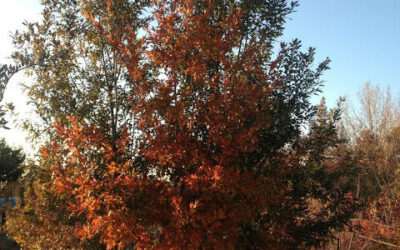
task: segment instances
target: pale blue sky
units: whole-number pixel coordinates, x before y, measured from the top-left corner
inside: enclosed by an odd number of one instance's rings
[[[328,106],[333,106],[336,100],[340,95],[355,98],[357,92],[364,82],[369,81],[384,88],[389,85],[395,94],[400,93],[400,77],[399,70],[400,50],[400,0],[299,0],[300,5],[295,13],[291,15],[287,23],[284,35],[280,40],[289,41],[294,38],[302,40],[305,47],[312,46],[317,48],[317,62],[328,56],[332,59],[331,70],[327,71],[323,77],[326,81],[323,94],[327,99]],[[20,27],[23,20],[38,20],[41,9],[39,0],[1,0],[0,17],[0,62],[4,62],[6,57],[12,49],[9,31]],[[6,101],[12,101],[17,107],[17,111],[23,114],[26,110],[25,99],[18,89],[17,83],[25,80],[22,76],[18,76],[11,83],[6,92]],[[26,145],[24,138],[25,134],[14,127],[11,131],[0,131],[0,137],[4,136],[13,145]]]
[[[346,95],[354,99],[359,88],[367,81],[383,87],[390,85],[394,94],[399,94],[400,90],[400,5],[400,0],[300,0],[297,12],[291,15],[287,23],[284,35],[282,39],[286,41],[296,38],[302,40],[304,45],[316,47],[318,62],[328,56],[332,59],[331,69],[323,75],[326,81],[323,95],[326,96],[328,104],[332,106],[340,95]]]

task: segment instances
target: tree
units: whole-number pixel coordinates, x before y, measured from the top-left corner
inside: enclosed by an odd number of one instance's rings
[[[44,141],[51,142],[56,136],[52,128],[53,122],[57,120],[65,124],[68,122],[66,115],[72,115],[77,119],[95,124],[102,129],[102,135],[114,142],[124,126],[132,130],[132,117],[126,114],[130,112],[130,106],[123,102],[128,98],[135,87],[132,81],[127,78],[125,70],[117,63],[117,59],[111,45],[107,44],[105,39],[92,24],[90,20],[86,20],[81,13],[82,1],[69,1],[48,0],[42,2],[43,6],[42,21],[33,23],[25,22],[25,30],[15,32],[13,41],[16,48],[11,57],[15,60],[14,65],[4,67],[4,77],[2,83],[7,83],[13,74],[23,71],[35,77],[33,83],[25,87],[36,115],[33,119],[24,121],[22,125],[31,133],[31,138],[34,143],[41,145]],[[37,162],[27,165],[27,174],[24,180],[26,184],[25,196],[27,205],[21,213],[13,215],[16,219],[10,227],[15,227],[14,234],[22,245],[36,245],[41,248],[49,248],[52,241],[61,246],[73,246],[78,248],[80,242],[72,237],[63,237],[64,232],[70,236],[74,230],[74,225],[78,220],[69,220],[68,200],[66,196],[61,197],[56,194],[49,161],[38,158]],[[133,4],[128,2],[126,6],[120,6],[125,18],[133,22],[138,13],[132,9]],[[98,14],[105,8],[104,1],[90,2],[97,8]],[[118,26],[118,19],[115,18],[113,26]],[[43,235],[46,240],[36,235]]]
[[[394,245],[400,245],[399,237],[397,233],[399,221],[399,159],[399,135],[398,127],[400,123],[399,103],[392,96],[389,88],[384,92],[378,87],[367,82],[360,91],[358,99],[359,105],[357,109],[350,106],[347,109],[345,123],[345,131],[351,139],[349,145],[354,153],[358,157],[360,168],[357,184],[357,191],[355,195],[368,204],[367,208],[358,217],[354,224],[360,227],[355,227],[355,233],[360,237],[356,237],[350,245],[362,247],[369,245],[373,248],[380,247],[385,244]]]
[[[5,90],[9,80],[16,72],[19,68],[18,66],[8,65],[1,65],[0,63],[0,103],[3,99]],[[6,110],[4,109],[4,105],[0,105],[0,127],[3,128],[8,129],[7,125],[6,127],[7,122],[5,118]]]
[[[326,133],[334,134],[335,126],[321,127],[318,132],[302,138],[300,126],[313,117],[314,109],[308,99],[320,86],[319,76],[327,67],[327,60],[315,70],[310,68],[314,53],[312,49],[307,53],[300,52],[300,42],[296,40],[288,45],[283,44],[277,59],[271,59],[271,44],[281,34],[285,16],[291,12],[296,4],[287,5],[285,1],[250,2],[246,1],[154,1],[148,8],[153,21],[148,26],[146,35],[141,36],[140,31],[119,12],[119,5],[128,1],[107,1],[109,20],[118,15],[123,25],[121,30],[111,29],[107,18],[96,13],[90,4],[85,6],[85,14],[112,46],[136,88],[132,98],[126,100],[132,108],[132,116],[136,118],[136,133],[130,134],[125,128],[114,143],[102,135],[102,130],[95,125],[79,121],[71,117],[69,127],[59,123],[55,125],[59,138],[51,147],[42,149],[45,156],[52,160],[59,191],[75,196],[72,208],[73,213],[86,215],[86,221],[80,232],[84,239],[100,233],[101,240],[110,248],[134,243],[136,247],[176,248],[238,247],[243,248],[281,247],[317,245],[326,241],[334,229],[343,226],[355,210],[354,201],[345,189],[337,188],[326,170],[324,155],[328,149],[335,148],[338,142],[331,135],[312,155],[308,147]],[[138,154],[132,158],[126,158],[126,148],[135,140]],[[325,208],[310,214],[311,198],[319,202]],[[87,152],[98,152],[97,157]]]
[[[359,93],[359,99],[360,105],[358,109],[350,106],[346,110],[345,130],[350,140],[350,145],[354,151],[358,154],[364,166],[363,171],[361,172],[360,195],[363,199],[370,198],[375,198],[396,181],[397,177],[395,173],[398,166],[396,162],[397,146],[396,129],[400,121],[399,103],[394,100],[392,96],[389,88],[384,92],[378,87],[374,86],[367,82]]]
[[[25,203],[21,208],[12,210],[7,223],[7,233],[12,236],[15,241],[23,248],[34,249],[50,249],[55,248],[66,249],[70,248],[77,249],[82,249],[82,245],[78,237],[75,236],[74,226],[74,220],[69,218],[67,208],[67,199],[61,196],[57,196],[51,181],[51,173],[40,168],[37,163],[30,161],[25,165],[28,170],[28,175],[24,177],[24,187],[23,198]]]
[[[7,182],[16,182],[20,178],[23,171],[22,167],[22,163],[25,158],[25,156],[21,149],[14,149],[7,145],[4,139],[0,139],[0,182],[4,183]]]
[[[80,218],[71,217],[67,207],[71,197],[58,195],[51,179],[52,172],[43,168],[39,162],[29,161],[24,165],[28,171],[23,179],[24,189],[23,194],[24,204],[20,208],[11,210],[10,215],[7,221],[7,234],[12,236],[15,241],[23,248],[32,249],[105,249],[98,242],[96,238],[82,242],[76,234],[75,225]]]
[[[297,2],[232,0],[148,1],[110,0],[55,1],[47,0],[43,23],[27,25],[29,32],[14,37],[19,47],[13,58],[32,68],[38,80],[30,89],[39,116],[43,118],[48,135],[41,151],[43,159],[40,166],[50,172],[50,180],[59,197],[66,197],[79,237],[84,240],[98,237],[109,249],[131,245],[137,248],[175,249],[182,248],[247,248],[251,249],[303,247],[322,244],[331,238],[335,229],[343,227],[358,206],[348,191],[350,182],[343,179],[344,166],[351,170],[351,163],[345,156],[334,162],[332,155],[341,153],[336,128],[338,111],[324,112],[321,104],[319,119],[314,121],[316,109],[308,99],[319,91],[321,74],[328,68],[328,59],[313,69],[315,49],[301,52],[301,42],[282,43],[279,55],[273,56],[273,45],[282,33],[286,17],[297,7]],[[307,134],[302,133],[302,125],[313,124]]]
[[[13,149],[6,143],[4,139],[0,139],[0,190],[1,194],[5,196],[5,205],[8,205],[8,203],[12,190],[15,189],[15,185],[21,176],[23,172],[23,166],[22,164],[25,159],[25,156],[21,149]]]
[[[81,13],[82,1],[57,0],[45,0],[43,4],[42,22],[25,23],[26,30],[15,32],[13,39],[16,49],[12,54],[17,70],[26,69],[27,73],[35,76],[35,81],[26,87],[27,92],[39,120],[34,122],[28,120],[24,125],[32,134],[34,139],[40,138],[47,139],[52,137],[51,127],[54,120],[58,120],[67,123],[66,115],[72,115],[80,121],[87,121],[103,128],[106,135],[114,140],[124,126],[131,127],[131,121],[126,114],[131,108],[122,101],[128,98],[135,87],[133,82],[126,77],[126,72],[117,62],[117,56],[105,39],[90,22],[83,17]],[[126,19],[137,25],[141,24],[134,19],[141,13],[135,11],[134,3],[128,3],[120,8]],[[105,2],[100,0],[90,2],[96,9],[98,15],[104,15]],[[120,21],[116,18],[112,20],[108,19],[110,26],[118,27]]]
[[[18,179],[21,177],[23,171],[22,166],[22,162],[24,161],[25,157],[21,149],[14,149],[7,145],[4,139],[0,139],[0,193],[4,198],[4,203],[2,204],[1,211],[2,222],[1,224],[2,230],[6,219],[6,210],[9,206],[10,197],[15,190]]]

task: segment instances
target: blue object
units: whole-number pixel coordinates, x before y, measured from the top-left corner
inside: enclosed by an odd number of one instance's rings
[[[11,197],[10,200],[9,204],[10,204],[11,207],[14,207],[16,204],[16,199],[15,197]],[[0,198],[0,207],[1,207],[3,206],[5,202],[5,198]]]

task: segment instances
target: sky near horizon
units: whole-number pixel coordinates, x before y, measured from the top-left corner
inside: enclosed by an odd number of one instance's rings
[[[373,84],[379,86],[383,89],[390,85],[393,94],[400,96],[400,71],[399,67],[400,53],[400,17],[398,13],[400,9],[400,0],[299,0],[300,5],[287,21],[284,35],[278,40],[287,42],[295,38],[301,39],[305,49],[310,46],[316,47],[316,65],[328,56],[332,61],[330,65],[331,69],[324,74],[325,85],[321,95],[326,97],[328,106],[332,107],[340,96],[345,96],[352,100],[356,100],[356,93],[365,82],[369,81]],[[12,50],[10,32],[22,27],[21,23],[25,20],[32,21],[39,20],[41,11],[40,0],[1,0],[0,17],[0,64],[8,62],[6,58]],[[10,83],[5,93],[5,102],[12,102],[16,107],[16,111],[23,117],[29,117],[26,106],[26,99],[20,89],[19,84],[28,80],[22,74],[18,74]],[[13,126],[11,121],[15,118],[9,118],[11,130],[0,130],[0,137],[5,137],[8,143],[14,146],[23,146],[25,151],[29,151],[29,145],[25,140],[26,134]],[[316,97],[313,101],[317,101],[320,97]]]
[[[30,21],[36,21],[40,20],[41,7],[40,0],[0,0],[0,64],[10,63],[9,57],[13,47],[11,42],[12,40],[10,36],[12,32],[23,27],[22,24],[25,20]],[[26,142],[27,133],[17,128],[13,121],[14,120],[29,117],[29,111],[27,107],[27,99],[21,89],[20,84],[26,83],[27,80],[22,73],[18,73],[10,82],[6,89],[4,96],[3,103],[13,103],[15,106],[15,112],[20,115],[17,117],[6,117],[10,130],[0,129],[0,138],[4,137],[9,144],[15,147],[23,147],[24,151],[29,154],[33,153],[30,143]]]

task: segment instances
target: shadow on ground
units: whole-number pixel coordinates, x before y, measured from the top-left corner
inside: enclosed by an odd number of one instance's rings
[[[0,232],[0,250],[19,250],[20,248],[15,241],[11,240],[13,239],[8,238],[4,232]]]

